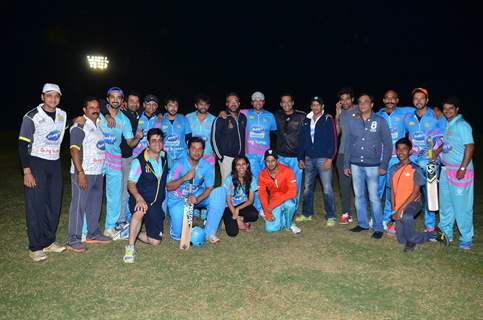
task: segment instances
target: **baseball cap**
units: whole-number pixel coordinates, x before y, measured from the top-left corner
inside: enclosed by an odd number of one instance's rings
[[[58,95],[62,95],[60,89],[60,87],[56,84],[49,83],[45,83],[43,87],[42,92],[44,94],[49,92],[54,91],[58,93],[60,94]]]
[[[112,93],[116,92],[120,94],[124,97],[124,94],[121,88],[117,87],[111,87],[107,92],[107,96],[111,95]]]
[[[324,104],[322,97],[318,96],[314,96],[311,100],[311,102],[312,102],[316,101],[322,105]]]
[[[273,156],[276,159],[278,159],[278,154],[274,151],[276,150],[270,149],[269,149],[265,152],[264,156],[264,160],[268,158],[269,156]]]
[[[411,96],[414,96],[415,93],[419,92],[423,93],[426,97],[427,98],[429,98],[429,94],[427,89],[419,87],[420,88],[414,88],[416,89],[412,90]]]
[[[158,101],[158,99],[155,95],[151,94],[148,94],[148,95],[144,97],[144,103],[155,102],[156,104],[160,103]]]
[[[258,101],[256,100],[264,101],[265,99],[265,97],[263,93],[258,91],[252,94],[251,99],[253,101]]]

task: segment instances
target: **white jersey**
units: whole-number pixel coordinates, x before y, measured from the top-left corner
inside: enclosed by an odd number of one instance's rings
[[[42,108],[43,104],[41,104],[24,115],[19,139],[29,143],[29,155],[48,160],[56,160],[60,158],[60,149],[64,134],[67,120],[66,112],[59,108],[56,108],[55,115],[55,120],[46,113]]]
[[[103,173],[103,171],[105,160],[105,138],[99,127],[90,119],[84,116],[86,120],[85,125],[75,124],[70,128],[70,148],[75,148],[79,150],[81,158],[83,171],[87,175],[99,175]],[[73,175],[76,170],[71,159],[71,161],[71,167],[70,171]]]

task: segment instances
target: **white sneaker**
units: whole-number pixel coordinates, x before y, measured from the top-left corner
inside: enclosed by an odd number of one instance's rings
[[[388,222],[387,221],[383,221],[383,227],[386,232],[388,229]]]
[[[82,234],[81,238],[81,242],[83,243],[86,242],[87,234]]]
[[[262,210],[261,209],[259,213],[260,217],[262,217],[264,219],[265,219],[265,215],[263,209]]]
[[[373,226],[373,222],[372,218],[371,218],[368,223],[370,229],[371,228],[372,230]]]
[[[113,227],[113,229],[105,229],[103,233],[104,236],[112,238],[114,240],[120,240],[119,235],[120,235],[120,231],[116,231]]]
[[[291,230],[293,234],[299,234],[302,230],[294,224],[293,223],[290,227],[290,231]]]

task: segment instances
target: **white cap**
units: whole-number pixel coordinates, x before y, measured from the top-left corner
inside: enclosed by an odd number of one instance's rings
[[[265,99],[265,98],[264,94],[258,91],[252,94],[251,99],[253,101],[258,101],[256,100],[264,101]]]
[[[49,92],[54,91],[58,93],[60,94],[58,95],[62,95],[60,89],[60,88],[57,84],[47,83],[45,84],[44,85],[42,91],[44,94]]]

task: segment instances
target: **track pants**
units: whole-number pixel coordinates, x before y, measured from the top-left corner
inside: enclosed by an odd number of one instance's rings
[[[272,210],[272,214],[275,219],[272,221],[265,220],[265,228],[267,232],[275,232],[287,229],[292,225],[293,217],[295,213],[295,199],[289,199],[284,202]]]
[[[250,165],[251,170],[254,177],[256,177],[256,178],[258,182],[258,176],[265,166],[264,162],[263,155],[250,154],[245,156],[249,159]],[[261,202],[260,201],[258,191],[255,192],[254,206],[258,211],[262,210]]]
[[[302,186],[302,176],[303,170],[298,167],[298,161],[297,157],[287,157],[279,156],[279,161],[292,169],[295,175],[296,179],[297,191],[297,195],[295,199],[296,205],[295,212],[297,212],[299,205],[300,201],[300,197]]]
[[[399,243],[404,244],[412,243],[413,244],[420,244],[429,241],[432,236],[431,233],[420,232],[416,232],[415,221],[415,216],[417,215],[421,208],[419,201],[414,202],[409,204],[403,214],[402,219],[396,221],[396,235]]]

